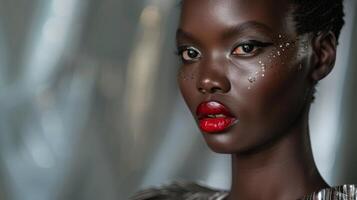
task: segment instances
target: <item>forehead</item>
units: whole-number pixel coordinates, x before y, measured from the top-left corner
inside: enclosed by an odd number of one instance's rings
[[[252,21],[260,23],[267,26],[273,31],[277,33],[294,34],[295,30],[292,15],[292,7],[288,0],[183,0],[180,22],[180,29],[188,30],[199,33],[203,31],[207,32],[208,31],[219,32],[220,29],[237,26],[248,21]]]

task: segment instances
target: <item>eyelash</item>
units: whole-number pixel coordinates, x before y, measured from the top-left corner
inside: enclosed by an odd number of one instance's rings
[[[232,51],[231,50],[231,55],[238,57],[251,57],[257,55],[262,48],[267,47],[273,45],[273,43],[263,42],[258,41],[254,40],[250,40],[245,42],[240,43],[234,47]],[[197,49],[192,46],[180,46],[176,52],[175,52],[181,59],[184,63],[192,62],[196,61],[201,58],[184,59],[184,57],[183,53],[188,50],[192,50],[196,52],[199,56],[201,56],[201,52]],[[237,54],[235,52],[238,48],[246,46],[247,45],[253,46],[253,53]]]

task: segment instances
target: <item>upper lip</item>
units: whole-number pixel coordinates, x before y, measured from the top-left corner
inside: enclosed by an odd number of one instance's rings
[[[207,102],[203,102],[197,107],[196,114],[199,120],[200,119],[206,118],[221,117],[234,117],[226,106],[219,102],[215,101],[205,101]]]

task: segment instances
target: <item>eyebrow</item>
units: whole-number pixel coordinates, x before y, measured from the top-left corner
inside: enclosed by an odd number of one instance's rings
[[[193,34],[190,33],[186,31],[181,28],[178,28],[176,32],[176,39],[183,38],[190,40],[196,41],[196,40]]]
[[[233,26],[224,31],[224,32],[222,35],[223,39],[224,38],[235,36],[243,33],[248,30],[261,30],[267,33],[272,33],[273,31],[268,25],[255,21],[249,21]]]
[[[270,33],[272,32],[272,30],[268,25],[255,21],[249,21],[242,23],[228,28],[223,32],[222,37],[223,38],[227,38],[241,34],[246,31],[249,30],[254,30],[259,29],[265,32]],[[176,37],[177,39],[182,37],[183,38],[191,40],[196,41],[195,36],[191,33],[182,29],[183,28],[178,28],[176,32]]]

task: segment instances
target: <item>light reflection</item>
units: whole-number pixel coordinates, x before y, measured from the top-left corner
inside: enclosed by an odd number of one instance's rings
[[[76,2],[77,1],[69,0],[54,0],[51,7],[53,15],[57,17],[69,17],[73,15],[73,12],[75,12],[77,7]]]
[[[7,51],[6,53],[7,47],[5,41],[3,30],[3,26],[1,18],[0,19],[0,90],[7,79],[6,77],[7,71],[6,73],[7,61]],[[1,98],[1,94],[0,96]]]
[[[50,0],[48,1],[39,1],[40,5],[33,5],[34,12],[26,33],[23,38],[18,38],[18,34],[8,35],[10,40],[19,39],[23,41],[21,49],[13,49],[9,52],[17,55],[20,72],[16,79],[10,81],[14,83],[3,89],[0,97],[2,121],[5,121],[6,125],[1,127],[1,156],[3,165],[0,169],[6,169],[5,173],[8,174],[7,187],[14,191],[11,195],[13,200],[42,200],[53,199],[54,193],[67,170],[63,161],[68,160],[70,151],[73,146],[85,116],[87,109],[88,91],[87,87],[92,87],[93,78],[91,74],[87,77],[77,76],[71,79],[81,79],[73,83],[76,93],[65,88],[54,88],[55,77],[59,77],[59,64],[64,55],[74,48],[76,44],[74,40],[81,27],[73,25],[80,21],[81,13],[86,2],[77,0]],[[16,12],[12,15],[0,18],[0,26],[5,18],[17,17]],[[12,5],[22,6],[20,2],[15,2],[7,7],[15,9]],[[1,72],[8,67],[16,66],[5,66],[0,62]],[[0,48],[1,57],[6,54],[2,52],[4,47],[2,42]],[[71,97],[82,102],[71,102]],[[0,41],[2,38],[2,29],[0,29]],[[63,119],[67,119],[65,129]],[[76,113],[68,112],[68,108]],[[9,29],[7,33],[12,33]],[[57,101],[59,96],[61,101]],[[75,104],[72,108],[70,104]],[[1,78],[0,82],[5,81]]]
[[[155,6],[151,5],[145,7],[141,14],[140,21],[143,25],[144,26],[152,28],[154,28],[159,25],[161,18],[159,10],[159,8]]]
[[[54,166],[55,164],[54,155],[52,154],[50,149],[46,143],[47,142],[42,139],[44,138],[36,138],[32,136],[33,137],[28,137],[25,139],[25,143],[27,147],[27,151],[30,152],[30,156],[31,154],[33,160],[37,165],[38,166],[42,168],[50,168]]]
[[[64,19],[56,18],[50,18],[52,19],[48,19],[45,24],[42,32],[43,36],[43,40],[50,44],[54,46],[61,44],[61,38],[64,38],[66,34],[66,29],[64,29],[64,28],[66,24],[63,20]]]
[[[139,27],[140,31],[137,36],[136,43],[129,60],[126,86],[127,98],[126,102],[127,104],[128,112],[129,130],[136,140],[140,138],[137,135],[145,131],[145,126],[144,122],[145,118],[144,114],[152,104],[153,96],[151,96],[155,93],[154,88],[159,62],[159,52],[163,42],[161,39],[162,34],[161,31],[161,27],[159,23],[160,14],[158,12],[158,8],[153,6],[149,6],[143,9],[141,16],[142,27]]]
[[[56,64],[65,50],[66,49],[71,46],[71,40],[76,32],[78,27],[73,27],[73,25],[80,12],[74,8],[78,7],[81,8],[77,0],[68,1],[70,0],[61,1],[63,0],[52,0],[50,3],[50,9],[47,15],[41,19],[42,22],[39,29],[34,28],[33,31],[32,37],[29,38],[28,53],[24,63],[27,63],[26,68],[27,69],[24,74],[26,82],[37,85],[44,84],[47,80],[55,71]]]

